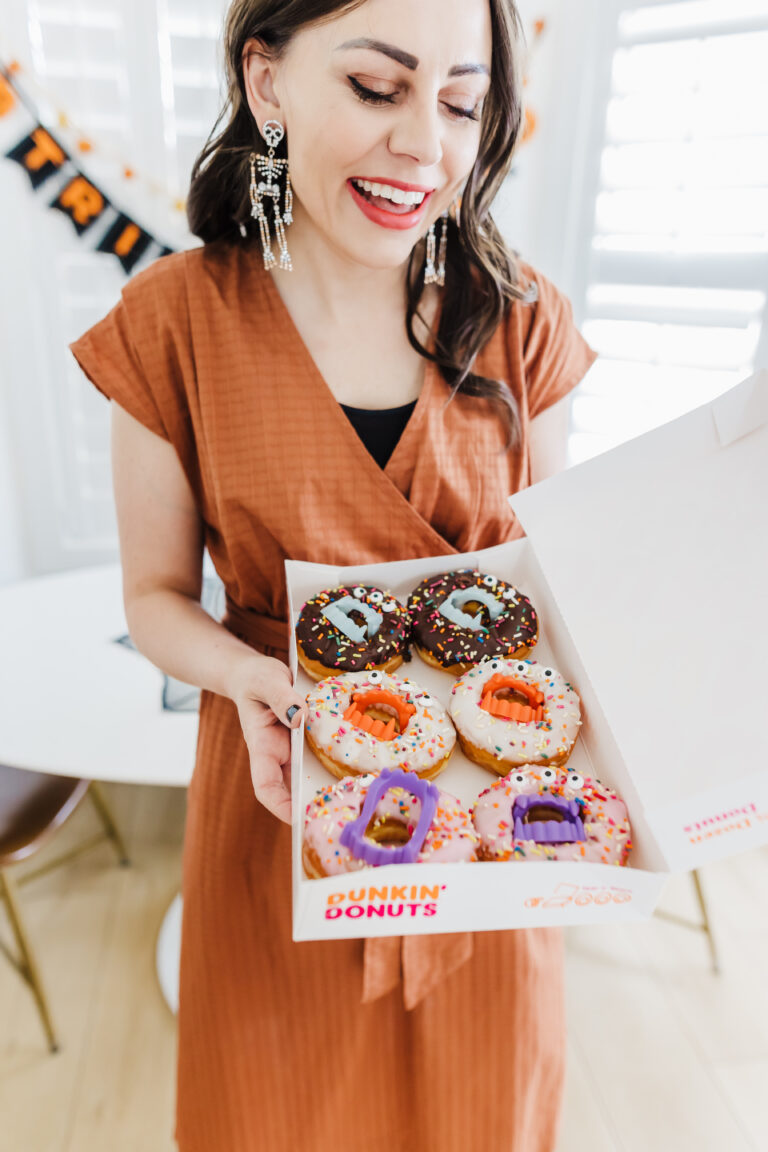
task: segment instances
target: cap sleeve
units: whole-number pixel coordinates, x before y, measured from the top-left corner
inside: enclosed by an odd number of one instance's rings
[[[101,320],[69,347],[88,379],[107,398],[115,401],[151,431],[170,441],[174,441],[181,408],[185,407],[178,352],[179,330],[186,322],[186,301],[182,299],[183,279],[178,273],[183,270],[177,256],[165,256],[128,282],[117,305]]]
[[[574,323],[571,302],[544,275],[525,264],[520,264],[524,280],[535,287],[536,300],[521,306],[523,366],[530,419],[534,418],[569,393],[579,383],[598,356],[585,340]]]

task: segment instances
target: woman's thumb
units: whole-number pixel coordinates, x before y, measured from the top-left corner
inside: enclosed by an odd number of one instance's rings
[[[283,673],[269,674],[265,681],[262,699],[281,722],[292,728],[298,727],[302,718],[305,703],[304,699],[296,690],[291,681],[290,673],[287,666],[283,666]]]

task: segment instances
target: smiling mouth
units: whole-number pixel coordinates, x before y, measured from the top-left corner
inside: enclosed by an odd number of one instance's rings
[[[361,197],[374,206],[394,215],[407,215],[419,211],[425,201],[432,193],[406,191],[390,186],[352,177],[350,182]],[[382,194],[382,189],[387,189],[387,194]]]

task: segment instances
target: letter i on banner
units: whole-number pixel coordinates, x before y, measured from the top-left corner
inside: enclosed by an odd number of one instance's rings
[[[116,221],[108,230],[97,247],[97,251],[113,254],[118,257],[125,272],[129,274],[138,261],[152,242],[152,236],[142,229],[125,214],[120,213]]]
[[[106,197],[89,181],[83,175],[79,174],[66,184],[57,197],[51,202],[50,206],[62,212],[70,218],[79,236],[86,231],[94,222],[100,218],[110,203]]]
[[[26,137],[7,153],[5,157],[19,163],[26,172],[34,190],[63,167],[69,158],[66,152],[42,126],[38,126],[30,135]]]

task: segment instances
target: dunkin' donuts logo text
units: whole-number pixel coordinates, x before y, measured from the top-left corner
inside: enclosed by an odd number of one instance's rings
[[[366,887],[342,893],[333,893],[328,896],[325,918],[331,920],[346,916],[350,919],[404,917],[431,917],[437,914],[439,897],[446,884],[434,885],[406,885],[400,886]]]

